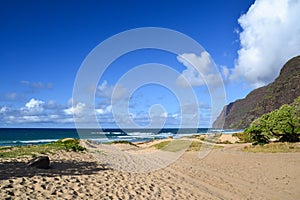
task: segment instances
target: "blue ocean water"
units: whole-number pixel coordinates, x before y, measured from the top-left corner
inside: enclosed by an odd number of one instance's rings
[[[63,138],[69,138],[88,139],[98,143],[114,141],[119,140],[124,140],[134,142],[146,141],[154,139],[162,139],[171,136],[175,138],[186,136],[194,134],[204,134],[210,132],[218,131],[226,133],[237,132],[237,130],[231,130],[227,131],[221,130],[214,130],[206,128],[192,129],[178,129],[174,128],[154,129],[104,129],[100,130],[96,129],[81,129],[78,131],[75,129],[65,129],[43,128],[0,128],[0,146],[14,146],[18,145],[39,144],[47,143],[51,142],[56,141]]]

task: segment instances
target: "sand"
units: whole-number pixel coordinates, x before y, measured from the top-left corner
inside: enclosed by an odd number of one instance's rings
[[[220,149],[213,149],[204,159],[199,159],[199,152],[185,152],[173,163],[161,169],[143,173],[136,173],[117,170],[109,163],[102,163],[90,153],[60,152],[54,155],[49,155],[52,164],[51,169],[35,169],[26,167],[27,158],[0,160],[0,199],[196,199],[300,199],[300,173],[299,169],[300,159],[300,153],[278,153],[274,154],[264,153],[250,153],[239,151],[246,144],[229,144]],[[135,152],[135,155],[147,153],[155,153],[155,149],[147,148],[148,144],[141,147],[137,147],[126,145],[115,145],[121,152]],[[90,146],[89,150],[96,154],[102,146]],[[98,157],[108,157],[103,153],[98,153]],[[131,163],[140,161],[132,159]],[[126,159],[119,162],[129,162]],[[138,166],[140,162],[133,165]]]
[[[223,134],[218,138],[218,142],[223,143],[227,142],[231,143],[235,143],[239,141],[239,139],[231,134]]]

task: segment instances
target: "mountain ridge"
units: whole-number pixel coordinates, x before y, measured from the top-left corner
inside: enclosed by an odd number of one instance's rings
[[[243,129],[249,126],[252,121],[264,114],[272,111],[279,108],[282,104],[291,104],[296,97],[300,96],[300,56],[296,56],[285,63],[280,72],[279,76],[271,83],[265,86],[256,89],[250,92],[245,98],[234,101],[225,106],[220,114],[213,124],[212,128],[237,129]]]

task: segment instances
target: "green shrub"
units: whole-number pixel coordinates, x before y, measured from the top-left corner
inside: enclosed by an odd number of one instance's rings
[[[238,138],[239,140],[238,144],[239,143],[252,143],[253,141],[249,133],[245,132],[239,132],[237,133],[233,133],[233,136]]]
[[[259,118],[253,121],[250,126],[245,131],[246,134],[249,134],[255,145],[256,144],[266,144],[270,142],[270,138],[276,138],[282,142],[299,142],[300,140],[299,135],[300,137],[300,97],[297,97],[292,105],[286,105],[288,104],[283,105],[279,108],[269,113],[263,115]]]
[[[52,145],[56,146],[57,145],[58,147],[61,146],[65,147],[65,150],[70,151],[79,152],[77,151],[82,151],[86,150],[85,148],[79,145],[79,142],[81,142],[77,139],[67,138],[69,139],[62,139],[57,141],[53,143],[52,144]],[[51,143],[49,144],[50,146],[51,144]]]
[[[59,150],[74,151],[76,152],[85,150],[85,148],[79,145],[79,139],[65,140],[62,139],[55,142],[45,144],[37,145],[20,146],[10,147],[4,147],[0,148],[0,158],[12,158],[26,156],[36,156],[40,154],[54,153]]]

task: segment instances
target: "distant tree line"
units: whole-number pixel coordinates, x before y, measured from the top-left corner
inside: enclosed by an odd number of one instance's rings
[[[255,144],[264,144],[268,143],[272,140],[276,140],[282,142],[299,142],[300,140],[299,135],[300,137],[300,96],[294,100],[294,101],[291,105],[283,104],[280,108],[273,111],[269,113],[265,114],[253,121],[249,127],[245,129],[244,134]]]

